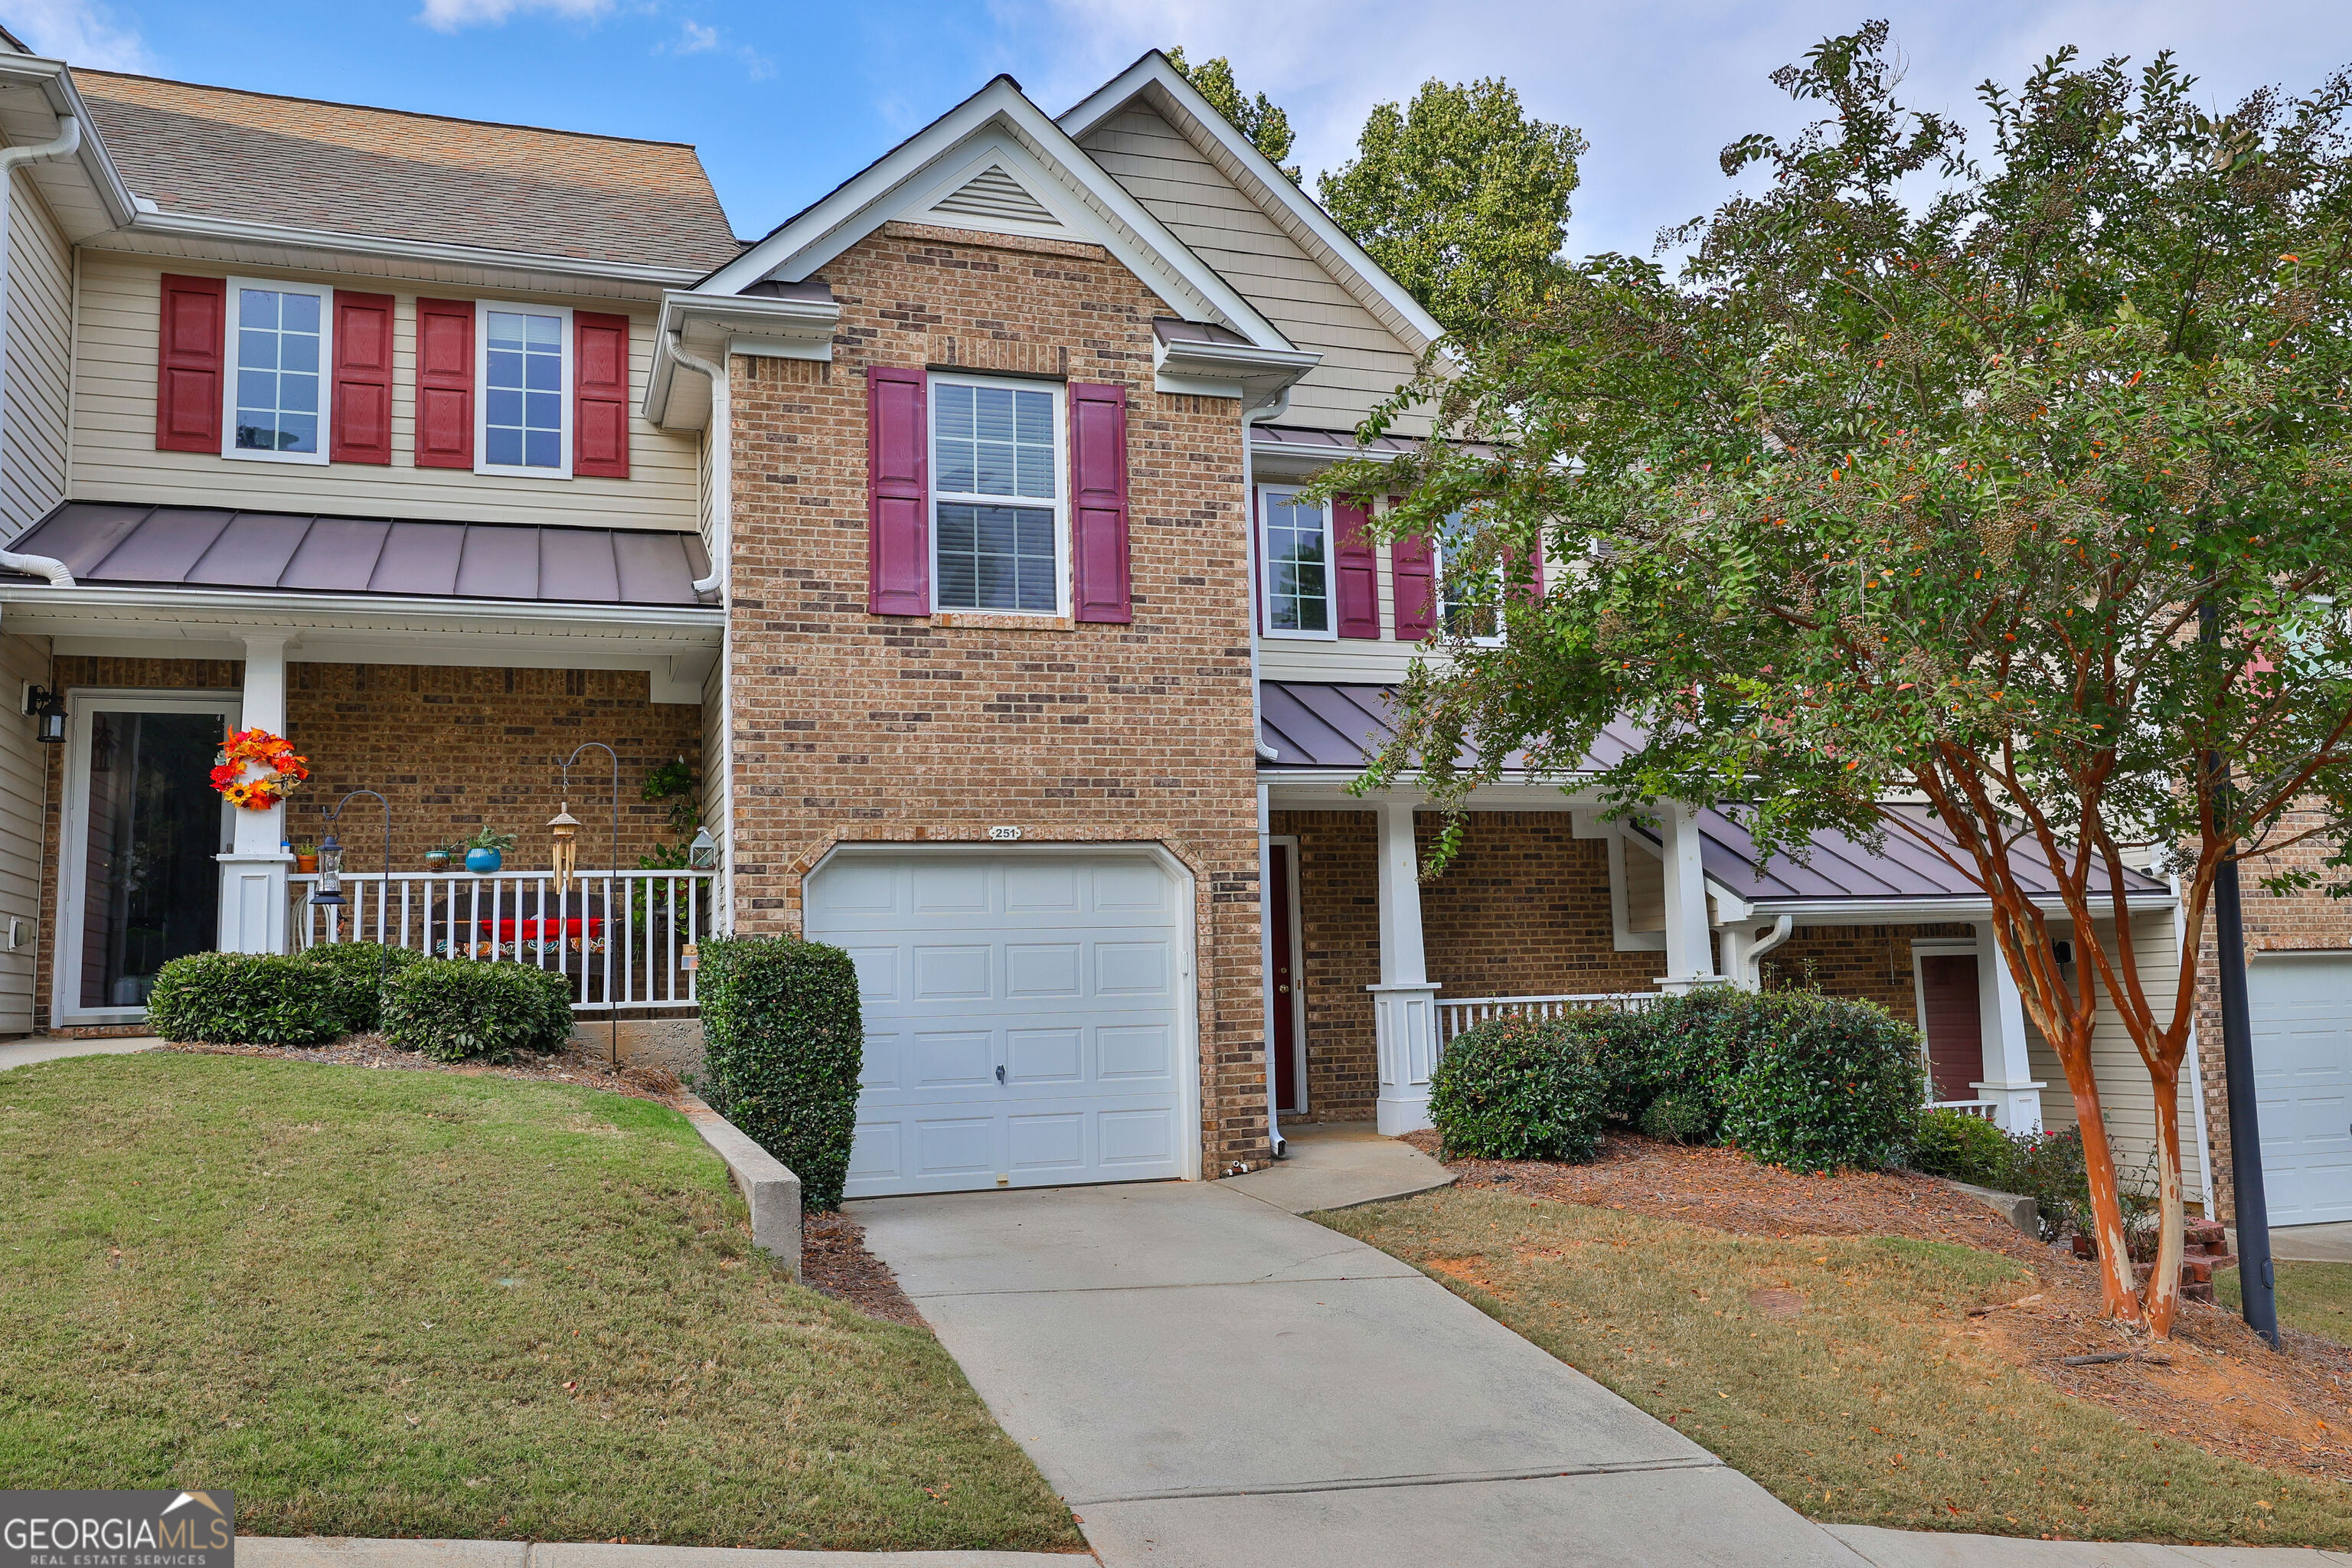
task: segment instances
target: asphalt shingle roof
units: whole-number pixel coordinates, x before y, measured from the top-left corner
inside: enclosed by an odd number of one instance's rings
[[[616,263],[708,269],[730,259],[740,249],[693,147],[280,97],[100,71],[76,70],[73,78],[100,136],[131,191],[167,211]]]

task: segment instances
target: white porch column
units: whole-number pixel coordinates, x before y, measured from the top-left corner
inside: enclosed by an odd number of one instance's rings
[[[1683,802],[1661,801],[1656,808],[1662,830],[1664,917],[1668,973],[1657,982],[1663,991],[1683,993],[1727,983],[1717,972],[1710,936],[1711,925],[1696,809]]]
[[[1376,1124],[1381,1134],[1391,1136],[1430,1126],[1428,1105],[1430,1077],[1437,1057],[1435,985],[1426,981],[1413,812],[1411,803],[1385,802],[1379,805],[1378,896],[1381,984],[1368,987],[1373,997],[1379,1078]]]
[[[290,858],[280,850],[285,837],[283,804],[263,811],[236,810],[232,849],[216,857],[221,868],[218,947],[224,951],[273,952],[286,952],[287,878]],[[284,734],[287,710],[286,635],[247,635],[241,724]]]
[[[2032,1079],[2021,995],[2000,947],[1991,921],[1973,921],[1977,944],[1984,1079],[1972,1084],[1981,1098],[1993,1101],[1995,1121],[2008,1132],[2040,1132],[2042,1129],[2042,1092],[2046,1084]]]

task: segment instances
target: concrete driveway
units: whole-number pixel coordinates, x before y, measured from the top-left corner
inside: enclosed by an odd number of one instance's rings
[[[1585,1564],[1862,1564],[1863,1559],[1696,1445],[1528,1342],[1401,1262],[1226,1184],[1155,1184],[878,1200],[854,1205],[868,1237],[1002,1422],[1070,1503],[1105,1563],[1213,1568],[1251,1562],[1341,1567],[1549,1568]]]

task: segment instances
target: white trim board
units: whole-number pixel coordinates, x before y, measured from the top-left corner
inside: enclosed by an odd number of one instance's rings
[[[764,279],[799,283],[888,221],[921,221],[932,202],[959,187],[989,161],[999,163],[1073,230],[1069,237],[1100,245],[1174,306],[1238,331],[1258,347],[1293,349],[1296,345],[1080,149],[1071,136],[1027,99],[1010,77],[999,78],[693,287],[695,294],[732,295]],[[963,219],[954,226],[982,226]]]

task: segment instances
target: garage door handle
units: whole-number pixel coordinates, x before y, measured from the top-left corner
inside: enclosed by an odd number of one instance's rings
[[[1000,1085],[1006,1083],[1006,1068],[1002,1065],[998,1065],[994,1070],[996,1079]]]

